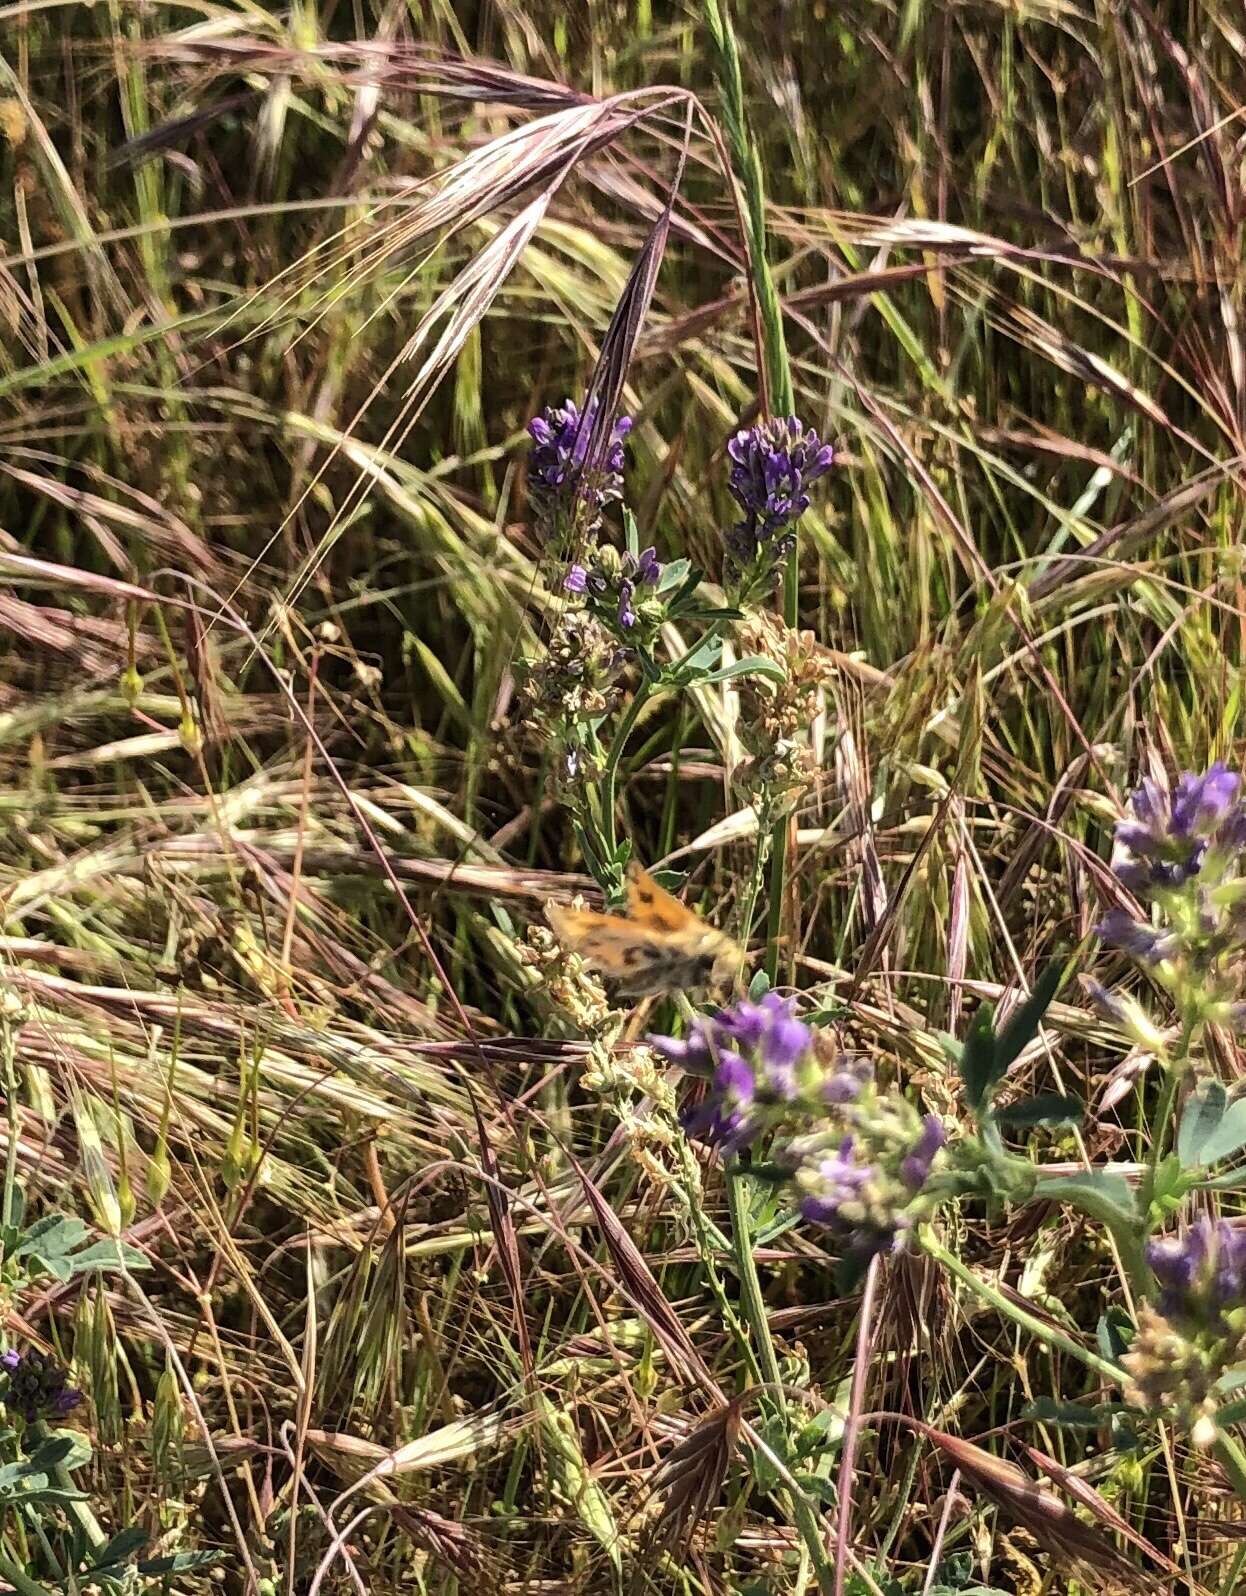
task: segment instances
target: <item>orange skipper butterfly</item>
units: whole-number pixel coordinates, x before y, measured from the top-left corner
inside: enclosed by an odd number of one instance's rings
[[[549,904],[545,916],[565,947],[581,956],[595,971],[617,984],[621,995],[645,996],[683,988],[726,984],[732,980],[747,955],[729,936],[713,927],[659,886],[639,864],[633,861],[627,868],[627,915],[610,914]]]

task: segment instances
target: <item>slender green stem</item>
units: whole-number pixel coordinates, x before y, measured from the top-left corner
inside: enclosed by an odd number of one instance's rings
[[[741,1310],[752,1337],[757,1362],[768,1384],[772,1387],[780,1415],[786,1420],[787,1406],[775,1348],[770,1333],[767,1313],[754,1258],[746,1174],[738,1162],[728,1175],[727,1190],[732,1242],[732,1255],[739,1281]],[[818,1519],[808,1502],[792,1493],[791,1502],[793,1517],[821,1590],[828,1595],[834,1591],[834,1572],[828,1560]]]
[[[1152,1130],[1145,1195],[1148,1205],[1153,1195],[1158,1168],[1166,1150],[1169,1128],[1197,1023],[1188,1017],[1183,1026],[1181,1038],[1175,1051],[1169,1060],[1159,1106],[1158,1116]]]
[[[922,1229],[919,1239],[921,1247],[927,1254],[945,1267],[981,1299],[996,1308],[1001,1314],[1027,1330],[1051,1348],[1063,1351],[1074,1357],[1108,1381],[1120,1385],[1126,1377],[1122,1369],[1077,1342],[1063,1332],[1039,1319],[1009,1299],[1005,1294],[975,1273],[939,1241],[927,1227]]]
[[[21,1596],[51,1596],[46,1588],[30,1577],[4,1554],[0,1552],[0,1576]]]
[[[715,48],[715,62],[725,125],[735,168],[744,193],[747,215],[749,264],[763,336],[763,408],[784,416],[794,410],[794,388],[783,326],[782,308],[769,262],[762,161],[756,142],[749,130],[738,47],[725,0],[704,0],[704,14]],[[770,877],[771,895],[767,934],[766,968],[773,982],[777,977],[780,959],[788,831],[786,819],[779,819],[772,828]],[[795,543],[785,566],[782,611],[787,625],[796,626],[799,619],[799,551]]]
[[[612,859],[617,843],[616,818],[616,790],[618,767],[628,741],[653,688],[646,678],[641,680],[614,735],[603,769],[600,793],[601,825]]]
[[[778,983],[783,937],[783,912],[786,877],[788,827],[786,819],[780,819],[773,827],[770,838],[770,895],[768,912],[765,968],[772,984]]]
[[[764,1384],[765,1380],[749,1335],[727,1293],[718,1269],[715,1248],[716,1241],[725,1249],[729,1246],[727,1240],[708,1219],[700,1202],[694,1163],[686,1139],[679,1137],[679,1152],[682,1180],[681,1184],[707,1283],[722,1315],[724,1322],[748,1368],[750,1378],[758,1384]]]
[[[11,1225],[15,1223],[14,1198],[17,1165],[19,1113],[16,1103],[15,1045],[12,1027],[6,1018],[0,1037],[0,1063],[5,1101],[9,1107],[2,1205],[0,1209],[0,1223]]]
[[[106,1544],[109,1538],[86,1502],[78,1500],[71,1500],[66,1503],[66,1510],[76,1519],[86,1538],[94,1549]],[[65,1464],[59,1463],[52,1466],[50,1471],[59,1486],[67,1492],[76,1492],[78,1488]],[[31,1424],[30,1433],[36,1443],[49,1439],[51,1433],[46,1423],[41,1420]]]

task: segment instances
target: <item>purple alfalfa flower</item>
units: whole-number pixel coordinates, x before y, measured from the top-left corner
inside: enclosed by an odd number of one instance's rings
[[[662,565],[657,556],[655,546],[648,546],[636,559],[634,578],[637,586],[656,586],[662,574]]]
[[[1147,1244],[1146,1259],[1160,1289],[1158,1308],[1164,1317],[1180,1325],[1201,1323],[1246,1304],[1246,1231],[1222,1219],[1214,1222],[1205,1214],[1178,1236],[1153,1240]]]
[[[934,1114],[928,1114],[923,1117],[921,1134],[902,1161],[900,1167],[900,1178],[914,1194],[922,1189],[930,1177],[935,1159],[946,1143],[946,1132],[942,1121]]]
[[[710,1077],[711,1087],[706,1099],[684,1119],[689,1134],[732,1151],[760,1133],[768,1111],[792,1102],[798,1094],[797,1070],[812,1049],[812,1031],[794,1016],[795,1001],[770,992],[756,1002],[745,998],[713,1015],[697,1017],[685,1038],[651,1036],[648,1041],[667,1058],[693,1073]]]
[[[757,1083],[751,1064],[737,1053],[723,1052],[719,1057],[708,1093],[700,1103],[681,1114],[681,1125],[687,1135],[730,1152],[746,1147],[757,1135],[761,1127],[752,1111],[757,1095]]]
[[[577,502],[583,513],[581,532],[592,531],[599,523],[604,505],[622,497],[622,478],[625,461],[624,441],[632,426],[631,419],[622,415],[615,422],[599,463],[588,462],[587,455],[592,430],[595,400],[582,411],[570,398],[561,406],[549,406],[527,426],[533,443],[528,462],[528,489],[541,518],[553,522],[560,513],[568,514]]]
[[[1159,964],[1173,952],[1177,940],[1172,934],[1156,929],[1146,922],[1136,919],[1123,908],[1113,908],[1107,912],[1094,928],[1095,934],[1108,945],[1119,947],[1143,963]]]
[[[1210,837],[1229,819],[1235,807],[1241,781],[1238,775],[1229,771],[1223,762],[1217,761],[1203,774],[1184,773],[1179,779],[1172,796],[1170,830],[1177,837]]]
[[[638,618],[634,603],[635,593],[635,584],[631,580],[625,579],[620,582],[617,615],[618,624],[621,630],[626,631],[635,627]]]
[[[818,1158],[806,1171],[802,1184],[805,1190],[798,1207],[802,1217],[811,1222],[826,1225],[836,1225],[842,1220],[841,1209],[847,1203],[854,1202],[876,1173],[871,1165],[858,1163],[854,1155],[854,1137],[846,1136],[833,1151]]]
[[[1215,1263],[1211,1286],[1212,1297],[1216,1307],[1223,1311],[1246,1304],[1246,1230],[1221,1219],[1217,1225],[1217,1241]]]
[[[743,519],[734,527],[729,539],[732,554],[743,564],[752,563],[764,545],[781,537],[809,506],[808,488],[832,466],[834,447],[823,442],[812,428],[808,428],[795,416],[771,419],[736,433],[726,448],[732,463],[728,487],[743,512]]]
[[[796,1094],[795,1071],[809,1054],[813,1040],[812,1030],[795,1016],[795,998],[785,999],[777,992],[768,992],[756,1003],[746,998],[716,1016],[715,1023],[723,1037],[736,1047],[754,1052],[762,1077],[773,1097],[789,1100]]]
[[[657,586],[663,570],[653,547],[646,548],[638,557],[629,551],[621,554],[611,547],[598,549],[589,563],[571,565],[563,585],[568,591],[586,597],[591,611],[618,632],[628,633],[641,621],[640,590]],[[653,619],[653,611],[645,611],[646,618]]]
[[[1207,1272],[1215,1247],[1215,1225],[1205,1214],[1179,1235],[1151,1240],[1146,1247],[1146,1260],[1160,1288],[1159,1307],[1165,1317],[1176,1320],[1192,1317],[1199,1288]]]
[[[55,1357],[33,1348],[21,1354],[11,1349],[0,1355],[0,1369],[8,1377],[0,1400],[9,1411],[19,1414],[28,1422],[44,1419],[62,1419],[83,1400],[83,1393],[68,1384],[68,1371]]]
[[[1179,888],[1201,872],[1211,847],[1228,854],[1246,846],[1246,812],[1239,801],[1241,778],[1218,761],[1202,774],[1183,772],[1172,789],[1153,779],[1145,779],[1129,800],[1131,812],[1114,829],[1117,854],[1113,867],[1120,881],[1132,891]]]
[[[834,1067],[823,1083],[821,1096],[827,1105],[840,1107],[855,1103],[874,1076],[872,1061],[861,1055],[842,1054],[836,1058]]]

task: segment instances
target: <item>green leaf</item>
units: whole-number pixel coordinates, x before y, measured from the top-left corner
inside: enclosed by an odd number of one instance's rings
[[[661,670],[648,649],[639,646],[635,652],[643,674],[651,685],[656,685],[661,682],[662,674]]]
[[[662,594],[683,584],[691,572],[691,562],[682,558],[671,561],[664,565],[656,587],[656,593]],[[698,585],[701,573],[697,572]]]
[[[1078,1098],[1054,1093],[1046,1093],[1022,1100],[996,1111],[996,1118],[1004,1125],[1021,1128],[1039,1125],[1077,1125],[1084,1116],[1084,1105]]]
[[[4,1498],[5,1504],[11,1506],[21,1506],[30,1504],[47,1503],[63,1504],[90,1500],[90,1493],[57,1486],[41,1484],[27,1491],[17,1492],[13,1496]]]
[[[1162,1159],[1156,1170],[1150,1191],[1150,1201],[1164,1213],[1174,1213],[1193,1182],[1187,1172],[1183,1170],[1181,1160],[1175,1152]]]
[[[147,1269],[151,1265],[144,1254],[126,1244],[110,1240],[102,1240],[70,1257],[68,1261],[74,1275],[90,1270],[114,1270],[123,1267],[130,1271]]]
[[[96,1570],[109,1568],[124,1563],[136,1552],[144,1547],[148,1540],[148,1532],[140,1526],[131,1525],[123,1529],[111,1538],[95,1555],[91,1567]]]
[[[794,1460],[803,1461],[833,1449],[839,1443],[831,1434],[832,1427],[836,1422],[836,1415],[828,1409],[819,1413],[798,1431],[795,1437],[793,1451]]]
[[[960,1073],[964,1049],[961,1042],[946,1032],[935,1030],[934,1039],[948,1060]]]
[[[1116,1230],[1123,1227],[1132,1230],[1138,1223],[1138,1205],[1133,1191],[1123,1176],[1102,1170],[1089,1170],[1075,1174],[1040,1176],[1035,1187],[1034,1196],[1036,1200],[1055,1200],[1063,1202]]]
[[[1024,1408],[1021,1418],[1057,1427],[1079,1430],[1099,1429],[1119,1415],[1135,1411],[1122,1403],[1108,1403],[1089,1405],[1061,1401],[1045,1396],[1036,1399]]]
[[[1042,1020],[1062,982],[1065,967],[1063,961],[1053,960],[1048,963],[1034,986],[1030,996],[1018,1008],[995,1038],[995,1063],[1001,1077],[1039,1031]]]
[[[1225,1174],[1205,1179],[1191,1179],[1190,1184],[1197,1189],[1208,1191],[1229,1191],[1246,1189],[1246,1167],[1239,1167]]]
[[[46,1470],[41,1468],[32,1461],[10,1463],[0,1466],[0,1491],[22,1482],[37,1478],[41,1484],[46,1483]]]
[[[210,1566],[220,1561],[220,1554],[212,1551],[194,1551],[179,1553],[140,1561],[135,1565],[139,1573],[146,1575],[155,1575],[180,1572]]]
[[[674,687],[702,680],[702,672],[710,667],[710,661],[721,658],[721,639],[711,635],[702,639],[671,665],[667,679],[668,685]]]
[[[75,1442],[72,1436],[64,1434],[52,1434],[42,1439],[30,1459],[31,1464],[44,1472],[64,1463],[75,1452]]]
[[[1213,1165],[1233,1155],[1246,1145],[1246,1096],[1240,1096],[1230,1101],[1218,1125],[1202,1147],[1202,1163]]]
[[[1181,1164],[1187,1168],[1205,1165],[1210,1161],[1204,1155],[1204,1149],[1211,1140],[1225,1115],[1228,1099],[1226,1089],[1217,1078],[1211,1077],[1199,1083],[1188,1099],[1179,1126],[1176,1151]]]
[[[929,1596],[1007,1596],[1000,1588],[977,1585],[969,1587],[954,1587],[942,1584],[938,1584],[930,1588]]]
[[[70,1218],[60,1214],[50,1214],[37,1219],[22,1235],[11,1253],[15,1259],[34,1253],[46,1262],[69,1253],[83,1241],[89,1233],[87,1225],[77,1218]]]
[[[764,968],[760,968],[754,974],[749,984],[748,993],[750,1001],[757,1002],[770,991],[770,978],[768,973]]]
[[[1217,1426],[1224,1429],[1243,1422],[1246,1418],[1246,1398],[1242,1398],[1232,1402],[1218,1407],[1214,1415]]]
[[[1099,1348],[1099,1357],[1106,1358],[1109,1363],[1119,1363],[1128,1351],[1134,1334],[1133,1321],[1122,1307],[1111,1307],[1099,1319],[1098,1325],[1094,1326],[1094,1339]]]
[[[991,1090],[1001,1076],[996,1065],[996,1045],[993,1029],[993,1008],[984,1002],[976,1012],[961,1049],[960,1065],[966,1100],[971,1109],[979,1113],[987,1106]]]
[[[712,622],[717,621],[734,621],[743,619],[745,613],[737,608],[717,607],[681,606],[677,611],[672,608],[671,614],[683,620]]]
[[[763,676],[780,682],[786,680],[786,670],[775,661],[761,655],[749,655],[718,668],[699,678],[700,685],[708,685],[724,681],[748,674]]]

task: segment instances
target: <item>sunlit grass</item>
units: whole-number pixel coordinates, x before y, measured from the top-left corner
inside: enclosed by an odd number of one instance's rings
[[[780,876],[759,873],[758,826],[730,781],[743,753],[730,683],[645,705],[618,760],[616,823],[641,858],[690,871],[689,900],[735,931],[747,913],[776,970],[894,1082],[949,1117],[962,1109],[939,1030],[959,1032],[978,1001],[1025,987],[1057,948],[1115,981],[1126,967],[1093,945],[1114,808],[1145,764],[1241,763],[1243,353],[1239,183],[1246,60],[1231,8],[1155,8],[758,5],[738,19],[741,99],[700,10],[638,3],[569,7],[0,7],[0,956],[19,1087],[9,1133],[30,1205],[104,1222],[114,1202],[150,1272],[23,1293],[4,1334],[61,1346],[89,1386],[93,1503],[110,1534],[138,1522],[159,1551],[213,1550],[229,1587],[365,1590],[813,1590],[798,1538],[803,1501],[834,1543],[836,1449],[853,1379],[860,1296],[837,1297],[827,1240],[755,1193],[758,1283],[774,1341],[751,1372],[727,1316],[749,1305],[725,1238],[741,1201],[639,1089],[629,1048],[663,1017],[650,1004],[626,1022],[613,1076],[584,1075],[590,1043],[551,1002],[524,936],[547,900],[595,890],[557,794],[550,746],[523,717],[514,667],[539,649],[564,599],[527,509],[521,441],[528,418],[605,370],[633,416],[628,488],[643,542],[701,567],[719,604],[728,436],[788,380],[774,333],[783,326],[795,408],[838,446],[838,466],[805,519],[787,601],[833,664],[817,791],[780,830]],[[1012,1432],[1078,1471],[1200,1591],[1236,1588],[1219,1478],[1170,1436],[1139,1464],[1106,1432],[1047,1429],[1021,1415],[1042,1397],[1089,1398],[1086,1377],[920,1259],[880,1271],[861,1411],[900,1411],[936,1436],[866,1425],[857,1442],[852,1591],[923,1591],[932,1541],[965,1588],[1077,1590],[956,1439],[1028,1468]],[[962,1263],[1059,1329],[1085,1336],[1122,1287],[1111,1255],[1078,1223],[962,1216],[947,1241]],[[1070,984],[1015,1079],[1086,1098],[1085,1140],[1042,1131],[1049,1160],[1141,1159],[1151,1075],[1100,1109],[1104,1085],[1138,1062]],[[791,1426],[811,1425],[796,1487],[756,1461],[773,1417],[747,1385],[756,1372],[782,1387]],[[762,191],[775,293],[753,312],[739,224]],[[711,1485],[669,1542],[670,1457],[702,1459]],[[606,333],[619,298],[653,289],[644,324]],[[756,139],[760,185],[729,186]],[[1226,1034],[1216,1064],[1231,1083],[1240,1049]]]

